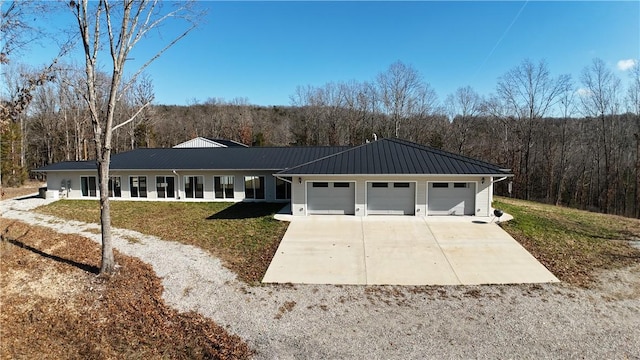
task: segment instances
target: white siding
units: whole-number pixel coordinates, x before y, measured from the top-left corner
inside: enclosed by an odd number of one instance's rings
[[[200,137],[195,138],[176,145],[172,148],[206,148],[223,147],[227,147],[227,146],[211,140]]]

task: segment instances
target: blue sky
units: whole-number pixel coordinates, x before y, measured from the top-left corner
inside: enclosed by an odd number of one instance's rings
[[[554,75],[569,73],[578,81],[581,70],[596,57],[602,58],[621,79],[626,80],[627,74],[616,66],[619,60],[640,59],[640,1],[575,2],[506,1],[496,2],[318,2],[201,2],[209,11],[206,22],[157,60],[147,71],[153,79],[157,104],[185,104],[194,100],[203,101],[211,97],[230,99],[237,97],[248,98],[250,103],[261,105],[288,105],[297,85],[321,86],[327,83],[353,80],[370,81],[398,60],[415,67],[435,90],[442,101],[459,87],[470,85],[483,96],[493,92],[498,77],[527,58],[535,61],[545,59]],[[147,39],[132,55],[136,60],[127,64],[134,66],[162,44],[174,29],[168,24],[165,36]]]

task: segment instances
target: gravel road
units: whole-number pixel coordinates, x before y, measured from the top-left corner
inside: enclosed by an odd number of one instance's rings
[[[116,229],[114,233],[114,245],[121,251],[151,264],[163,282],[165,299],[168,304],[182,311],[195,310],[245,339],[256,352],[257,359],[348,359],[557,358],[640,359],[640,265],[630,269],[603,273],[600,285],[593,289],[578,289],[565,284],[435,287],[425,287],[298,285],[270,285],[251,287],[241,282],[216,259],[195,247],[167,241],[127,230]],[[62,220],[28,211],[50,200],[34,199],[7,200],[0,203],[1,216],[55,229],[61,233],[77,233],[99,242],[99,235],[95,234],[96,225]]]

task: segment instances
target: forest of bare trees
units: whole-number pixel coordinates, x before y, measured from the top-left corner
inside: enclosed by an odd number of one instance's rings
[[[231,139],[254,146],[357,145],[377,137],[397,137],[503,165],[514,172],[512,196],[608,213],[640,218],[640,66],[636,66],[629,71],[629,85],[624,88],[620,79],[601,59],[594,59],[577,77],[554,75],[544,61],[523,60],[497,79],[494,93],[483,96],[467,85],[441,99],[413,65],[395,62],[368,81],[330,82],[322,86],[300,86],[293,90],[289,106],[257,106],[242,98],[229,100],[213,98],[183,106],[157,104],[143,107],[154,99],[153,79],[148,76],[139,76],[125,89],[116,105],[115,124],[134,117],[132,121],[114,130],[112,152],[117,153],[140,147],[168,147],[197,136]],[[19,184],[33,168],[60,161],[93,159],[95,155],[89,111],[83,99],[85,86],[82,69],[66,64],[57,64],[55,76],[34,86],[27,110],[17,115],[11,122],[17,131],[2,131],[2,180],[5,185]],[[35,74],[25,67],[4,72],[5,102],[20,91],[24,78]],[[106,74],[98,74],[95,85],[98,97],[106,101],[110,77]],[[507,195],[507,182],[501,182],[496,191],[500,194]]]

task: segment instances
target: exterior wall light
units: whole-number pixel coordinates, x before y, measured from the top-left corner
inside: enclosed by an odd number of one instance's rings
[[[483,185],[485,182],[485,177],[482,177],[481,182]]]

